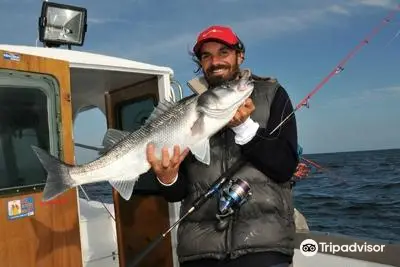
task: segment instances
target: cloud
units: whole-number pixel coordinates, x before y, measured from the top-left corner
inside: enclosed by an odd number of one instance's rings
[[[254,4],[251,9],[242,12],[246,16],[238,16],[238,10],[233,11],[231,15],[210,16],[214,14],[206,13],[202,15],[203,25],[198,22],[182,24],[179,20],[173,19],[165,20],[159,19],[153,20],[150,26],[143,24],[143,21],[135,22],[135,26],[128,30],[116,40],[112,38],[95,45],[96,51],[126,58],[132,58],[139,61],[145,61],[155,64],[167,64],[176,69],[185,69],[190,68],[187,52],[192,48],[198,31],[210,24],[223,24],[232,26],[241,38],[245,41],[247,46],[267,40],[276,40],[312,29],[321,29],[325,27],[340,27],[343,23],[342,17],[348,17],[354,13],[360,13],[360,5],[370,9],[379,8],[389,5],[392,1],[378,1],[366,0],[352,1],[353,5],[349,5],[347,1],[338,1],[333,4],[327,4],[320,1],[315,3],[311,0],[301,4],[295,4],[291,7],[275,5],[269,9],[258,10]],[[186,19],[184,13],[182,19]],[[195,16],[192,20],[196,20]]]
[[[13,0],[0,0],[0,4],[6,4],[15,3],[15,1]],[[35,1],[33,0],[21,0],[17,2],[21,3],[31,3]]]
[[[116,18],[88,18],[88,24],[102,24],[119,23],[132,23],[129,20]]]
[[[349,4],[354,5],[361,5],[375,7],[386,8],[390,9],[395,8],[399,5],[395,0],[355,0]]]
[[[362,106],[373,103],[375,101],[379,101],[391,99],[392,100],[396,100],[396,99],[400,100],[400,85],[389,86],[385,87],[369,89],[360,91],[351,95],[347,97],[341,97],[332,99],[326,106],[328,108],[339,105],[344,107],[355,106],[361,105]]]
[[[243,19],[239,21],[235,18],[225,20],[221,19],[221,24],[231,25],[241,38],[246,40],[246,44],[257,42],[263,40],[277,38],[293,33],[305,30],[311,27],[317,27],[329,19],[328,15],[336,16],[341,15],[348,15],[349,11],[344,7],[336,4],[330,6],[319,8],[308,8],[300,10],[296,10],[292,11],[286,10],[283,15],[279,15],[264,14],[256,16],[247,16]],[[130,51],[124,51],[124,56],[135,58],[142,60],[150,60],[161,56],[169,58],[174,58],[180,55],[187,55],[182,53],[182,49],[186,50],[191,49],[197,34],[196,30],[191,30],[186,32],[173,31],[180,33],[170,36],[162,36],[165,34],[152,35],[156,38],[151,38],[144,41],[138,42],[129,49]]]
[[[331,11],[335,13],[346,15],[350,15],[350,11],[344,7],[336,4],[337,5],[333,5],[328,8]]]
[[[387,99],[392,99],[392,100],[397,98],[400,97],[400,86],[391,86],[389,87],[378,88],[362,91],[359,96],[359,97],[355,99],[357,101],[361,103],[368,103],[366,102],[372,103],[373,101],[377,101]]]
[[[332,24],[340,25],[344,21],[337,18],[347,16],[360,5],[375,7],[387,6],[394,1],[386,0],[376,1],[368,0],[353,0],[353,6],[347,4],[349,0],[339,0],[328,3],[318,0],[307,0],[301,2],[290,0],[286,4],[276,3],[272,5],[260,0],[254,0],[249,3],[235,0],[220,0],[216,2],[214,8],[210,9],[208,3],[198,2],[179,1],[171,3],[161,3],[153,1],[121,0],[121,8],[108,1],[99,1],[94,4],[82,3],[83,0],[73,0],[71,4],[83,6],[87,5],[89,12],[88,16],[89,28],[85,46],[86,50],[143,61],[148,61],[160,64],[173,62],[175,68],[180,66],[179,62],[187,61],[187,54],[185,50],[191,49],[199,30],[210,24],[222,24],[231,25],[245,41],[247,46],[265,40],[277,39],[313,28],[321,28],[327,25],[332,26]],[[9,36],[10,43],[25,43],[35,38],[36,30],[32,25],[40,5],[31,3],[23,9],[30,14],[23,14],[24,18],[34,18],[29,21],[25,20],[20,20],[12,27],[26,29],[30,24],[29,36],[11,32]],[[0,18],[3,22],[8,21],[21,11],[21,5],[13,4],[11,12],[5,12]],[[9,32],[9,28],[5,22],[0,29]],[[189,12],[178,12],[179,8]],[[152,6],[157,3],[157,10]],[[222,9],[226,12],[218,12]],[[185,20],[189,23],[181,23]]]
[[[382,94],[380,93],[385,94],[391,96],[400,96],[400,85],[396,86],[392,86],[390,87],[379,88],[371,90],[373,93]]]
[[[328,15],[337,15],[348,14],[348,11],[343,7],[339,5],[334,5],[315,9],[309,8],[302,10],[285,12],[285,15],[265,16],[261,16],[257,18],[247,20],[237,23],[232,23],[233,27],[244,35],[252,35],[251,38],[259,35],[259,39],[266,39],[278,37],[284,35],[318,25],[317,22],[322,24],[325,20],[329,20]],[[260,33],[264,34],[261,37]],[[257,28],[257,31],[253,30]]]

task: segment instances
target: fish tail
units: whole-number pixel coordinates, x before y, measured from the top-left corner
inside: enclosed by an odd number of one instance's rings
[[[72,188],[76,185],[75,181],[72,179],[69,173],[69,166],[61,161],[57,158],[49,154],[44,150],[36,146],[32,146],[32,148],[36,154],[39,160],[47,173],[47,181],[44,189],[43,196],[43,200],[47,201],[52,199]]]

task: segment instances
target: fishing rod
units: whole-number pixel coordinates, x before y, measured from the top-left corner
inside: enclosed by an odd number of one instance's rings
[[[197,210],[212,197],[219,192],[221,188],[227,184],[231,179],[231,178],[240,168],[244,166],[247,161],[243,158],[239,158],[236,162],[217,179],[209,188],[209,189],[200,196],[193,202],[192,207],[171,226],[163,233],[161,234],[148,245],[143,251],[138,254],[128,266],[133,267],[137,266],[172,230],[174,228],[183,220],[195,211]],[[244,196],[239,192],[234,189],[231,193],[234,195],[225,203],[229,206],[234,205],[237,200]]]
[[[343,177],[337,175],[331,170],[325,167],[324,167],[317,163],[311,160],[304,157],[305,156],[300,156],[300,159],[306,162],[307,164],[312,166],[316,168],[316,169],[324,172],[331,175],[331,177],[332,177],[339,180],[344,183],[347,184],[347,183]]]
[[[319,83],[306,97],[301,100],[290,114],[273,129],[270,133],[270,136],[293,116],[296,111],[300,110],[304,106],[310,107],[309,106],[308,100],[321,89],[334,75],[338,74],[344,70],[344,66],[363,46],[369,43],[372,38],[388,23],[389,23],[396,12],[400,10],[400,4],[393,10],[375,27],[373,29],[347,56]]]
[[[315,162],[308,159],[302,156],[300,158],[311,165],[318,169],[322,170],[322,171],[326,170],[325,168]]]

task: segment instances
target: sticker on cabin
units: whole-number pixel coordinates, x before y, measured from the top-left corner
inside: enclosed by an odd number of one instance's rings
[[[3,58],[6,60],[16,61],[20,61],[20,55],[8,52],[6,52],[3,54]]]
[[[34,202],[33,197],[28,197],[26,198],[8,201],[8,220],[12,220],[25,217],[32,216],[34,215]]]

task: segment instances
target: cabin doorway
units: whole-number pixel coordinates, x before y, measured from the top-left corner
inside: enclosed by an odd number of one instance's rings
[[[135,257],[143,251],[151,241],[155,239],[170,226],[169,209],[169,205],[162,197],[158,195],[158,185],[153,175],[148,173],[141,176],[136,184],[131,198],[127,201],[120,196],[117,191],[113,189],[113,194],[118,242],[120,267],[128,267]],[[155,76],[144,81],[139,82],[123,88],[116,88],[107,93],[105,97],[106,102],[107,124],[108,128],[113,128],[126,131],[134,131],[138,129],[150,115],[159,100],[158,77]],[[167,236],[161,243],[144,258],[139,266],[144,267],[173,267],[173,262],[172,249],[170,236]]]

